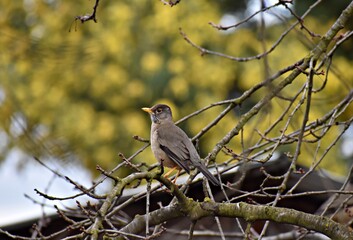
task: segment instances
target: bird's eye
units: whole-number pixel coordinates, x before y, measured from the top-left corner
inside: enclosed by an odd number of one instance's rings
[[[161,107],[160,109],[159,107],[156,111],[157,113],[161,113],[162,111]]]

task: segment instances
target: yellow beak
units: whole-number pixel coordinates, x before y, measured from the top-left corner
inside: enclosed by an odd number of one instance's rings
[[[150,114],[154,112],[150,109],[152,108],[143,107],[145,108],[142,108],[142,110]]]

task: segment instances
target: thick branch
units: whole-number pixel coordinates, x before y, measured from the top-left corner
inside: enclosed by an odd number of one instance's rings
[[[263,220],[269,220],[274,222],[291,224],[305,228],[309,230],[313,230],[324,234],[332,239],[353,239],[353,232],[344,226],[331,220],[331,219],[325,217],[314,215],[291,209],[276,207],[257,205],[257,206],[244,203],[235,204],[229,203],[216,203],[213,205],[202,203],[204,210],[211,210],[216,216],[235,217],[241,217],[248,221]]]
[[[344,226],[325,217],[314,215],[291,209],[276,207],[257,205],[253,205],[245,203],[228,203],[202,202],[190,201],[189,207],[183,206],[179,204],[167,207],[151,212],[149,216],[149,225],[156,225],[179,217],[186,216],[191,220],[194,220],[209,216],[240,218],[244,218],[246,221],[250,222],[258,220],[269,220],[274,222],[291,224],[302,227],[306,229],[322,233],[333,239],[341,240],[348,239],[353,239],[353,232]],[[136,234],[144,230],[146,222],[146,216],[137,215],[130,223],[120,230],[120,232]]]

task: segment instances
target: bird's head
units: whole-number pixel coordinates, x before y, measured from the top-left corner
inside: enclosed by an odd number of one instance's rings
[[[172,121],[172,112],[169,106],[164,104],[158,104],[150,108],[144,107],[146,108],[142,108],[142,110],[149,113],[151,118],[152,122],[158,124],[162,123],[166,121]]]

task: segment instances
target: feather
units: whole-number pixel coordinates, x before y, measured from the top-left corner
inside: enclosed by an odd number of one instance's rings
[[[182,168],[188,173],[190,172],[189,166],[191,165],[197,168],[207,179],[211,181],[214,186],[220,186],[219,181],[209,172],[207,168],[202,162],[193,144],[184,131],[177,126],[172,122],[168,122],[159,126],[158,133],[158,140],[160,147],[167,155],[171,160],[175,162],[178,166]],[[173,139],[173,141],[167,141],[167,139]]]

